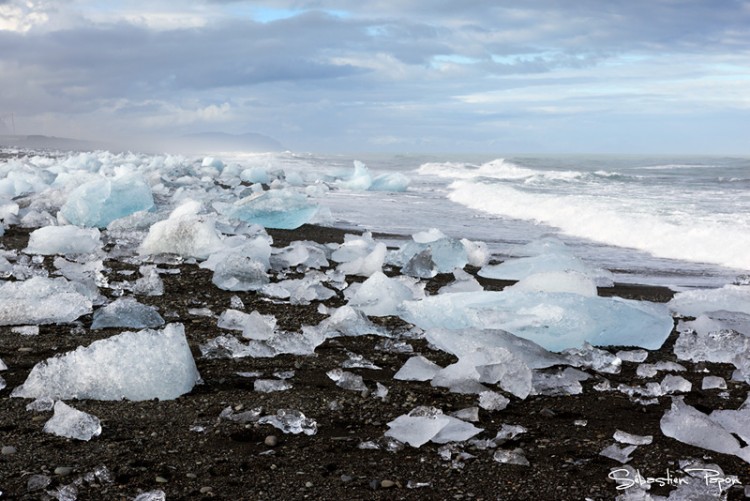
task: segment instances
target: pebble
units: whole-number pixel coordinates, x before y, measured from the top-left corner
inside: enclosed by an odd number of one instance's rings
[[[349,483],[353,481],[353,477],[349,475],[344,474],[342,475],[341,475],[340,479],[342,483]]]
[[[394,487],[396,485],[394,481],[385,479],[380,482],[380,486],[384,489],[386,489]]]
[[[166,478],[159,476],[158,475],[155,479],[156,482],[159,483],[168,483],[168,481]]]
[[[187,472],[186,477],[192,479],[196,479],[197,477],[197,475],[193,473],[188,473]]]
[[[200,493],[202,494],[206,494],[212,491],[212,487],[209,486],[205,486],[200,488]]]
[[[17,450],[14,446],[3,446],[0,452],[3,455],[9,455],[14,454],[18,451]]]
[[[308,488],[312,488],[314,484],[311,482],[309,481],[305,483],[305,487]]]
[[[379,487],[380,489],[380,483],[378,480],[374,479],[369,482],[369,487],[373,490],[377,490]]]
[[[270,435],[265,438],[264,443],[266,446],[271,447],[275,447],[278,443],[278,437],[274,435]]]
[[[73,470],[73,468],[72,467],[64,466],[60,466],[56,468],[55,467],[54,474],[60,476],[66,476],[71,474]]]

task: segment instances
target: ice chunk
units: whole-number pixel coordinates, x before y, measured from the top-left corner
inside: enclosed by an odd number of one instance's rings
[[[23,385],[13,391],[12,396],[26,398],[48,397],[58,399],[134,400],[163,399],[173,399],[190,391],[200,378],[181,324],[169,324],[162,331],[146,330],[127,332],[105,339],[97,341],[66,354],[47,359],[34,367]]]
[[[684,366],[670,361],[661,361],[654,364],[647,364],[645,363],[638,366],[635,373],[640,377],[653,377],[661,371],[679,372],[686,370]]]
[[[661,383],[662,390],[663,394],[668,394],[672,393],[681,392],[687,393],[691,391],[692,387],[692,383],[681,376],[671,375],[672,374],[665,376]]]
[[[154,204],[152,192],[148,182],[142,177],[136,174],[125,174],[112,178],[99,178],[85,183],[72,191],[60,211],[67,221],[78,226],[96,227],[103,228],[116,219],[141,211],[151,209]]]
[[[92,303],[90,299],[80,292],[77,286],[63,278],[52,279],[40,277],[34,277],[24,281],[8,282],[0,284],[0,325],[46,324],[71,322],[79,317],[92,312]]]
[[[371,334],[381,336],[387,336],[388,332],[383,328],[372,323],[364,313],[349,306],[345,305],[333,311],[330,317],[322,321],[316,328],[324,336],[330,338],[344,336],[358,336]]]
[[[496,392],[490,391],[484,391],[479,393],[479,407],[491,411],[497,411],[505,409],[510,402],[508,398]]]
[[[313,268],[318,269],[328,267],[329,263],[323,246],[314,242],[302,241],[296,241],[282,249],[275,249],[271,258],[271,266],[276,270],[281,270],[301,266],[305,268]]]
[[[428,248],[416,253],[405,262],[401,268],[401,272],[405,275],[420,278],[430,278],[435,277],[438,273],[438,267],[432,259],[432,254],[431,249]]]
[[[406,281],[404,277],[390,278],[378,270],[364,282],[349,299],[349,305],[370,316],[386,316],[399,314],[401,305],[404,301],[411,300],[421,295],[422,289]]]
[[[12,327],[11,330],[13,333],[25,336],[35,336],[39,334],[39,325],[32,325],[30,326],[22,326]]]
[[[438,293],[441,294],[456,292],[471,292],[482,291],[483,289],[482,285],[470,274],[460,269],[456,269],[453,273],[455,281],[439,289]]]
[[[3,371],[8,369],[7,365],[6,365],[2,359],[0,359],[0,371]]]
[[[236,310],[228,309],[218,318],[218,327],[226,329],[237,330],[242,331],[244,337],[249,339],[266,340],[272,336],[275,330],[277,319],[272,315],[262,315],[258,311],[254,311],[249,314]]]
[[[410,184],[410,179],[405,175],[399,172],[395,172],[393,173],[386,173],[376,176],[369,187],[369,191],[405,192]]]
[[[533,389],[531,394],[536,395],[571,395],[580,394],[584,391],[580,382],[589,379],[589,375],[581,371],[569,367],[563,370],[547,373],[536,370],[533,373],[533,378],[532,383]]]
[[[618,442],[631,445],[647,445],[651,444],[653,440],[653,436],[641,436],[628,433],[620,430],[616,430],[613,437]]]
[[[624,464],[628,462],[632,459],[630,456],[637,448],[636,444],[625,447],[621,447],[616,444],[612,444],[604,449],[599,454]]]
[[[167,499],[166,493],[162,490],[159,489],[150,491],[143,492],[136,496],[133,501],[166,501]]]
[[[221,289],[231,291],[257,291],[261,289],[270,282],[265,265],[256,259],[238,254],[228,254],[226,258],[217,265],[212,278],[212,283]]]
[[[133,287],[133,293],[150,296],[160,296],[164,294],[164,284],[155,266],[151,265],[146,265],[139,268],[142,277],[137,279]]]
[[[368,390],[363,380],[362,376],[340,369],[334,369],[327,372],[327,376],[333,381],[335,382],[338,387],[348,390],[357,391],[361,391]]]
[[[727,389],[727,384],[724,378],[717,376],[705,376],[702,381],[702,390],[713,389],[720,389],[724,390]]]
[[[684,316],[697,317],[715,312],[735,312],[750,315],[750,287],[738,285],[727,285],[718,289],[703,289],[678,292],[668,304],[671,310]]]
[[[73,408],[61,401],[57,401],[54,406],[54,416],[46,422],[44,428],[45,432],[68,438],[86,441],[101,434],[102,429],[100,421],[97,417],[80,411]]]
[[[80,228],[76,226],[47,226],[33,231],[29,236],[28,245],[24,252],[31,254],[49,255],[62,254],[94,254],[102,247],[100,231],[95,228]]]
[[[489,260],[490,254],[487,244],[485,242],[473,241],[466,239],[461,239],[461,242],[464,247],[467,254],[469,265],[480,268],[486,265]]]
[[[719,424],[725,429],[739,436],[746,443],[750,443],[750,396],[738,410],[714,410],[710,415],[711,420]]]
[[[408,359],[397,373],[393,377],[398,380],[413,381],[427,381],[433,378],[441,368],[440,366],[420,355],[416,355]]]
[[[442,294],[428,297],[420,301],[404,301],[401,306],[403,319],[424,329],[440,328],[445,329],[486,328],[501,329],[531,340],[549,350],[557,351],[569,348],[576,348],[587,342],[596,345],[633,345],[651,349],[658,349],[672,330],[673,320],[663,305],[615,298],[589,297],[567,293],[537,293],[513,290]]]
[[[361,355],[351,352],[347,352],[348,359],[341,363],[342,368],[362,368],[374,370],[381,370],[381,368],[368,359]]]
[[[703,361],[722,363],[730,363],[735,365],[744,379],[750,382],[750,337],[744,335],[731,330],[724,330],[705,333],[689,330],[680,334],[675,343],[674,352],[680,360]]]
[[[570,293],[577,294],[589,297],[595,297],[598,293],[595,281],[590,277],[575,271],[552,271],[540,273],[532,274],[520,280],[515,284],[507,288],[508,289],[523,291],[559,293]]]
[[[131,297],[122,297],[95,312],[93,318],[91,329],[116,328],[133,328],[137,329],[162,327],[165,323],[164,320],[154,307],[148,306],[141,303]]]
[[[336,185],[342,188],[355,191],[364,191],[369,189],[372,184],[372,178],[366,165],[360,161],[354,160],[354,167],[353,171],[342,179],[336,180]]]
[[[292,384],[288,381],[283,379],[256,379],[254,382],[254,391],[259,392],[266,393],[282,391],[285,391],[292,388]]]
[[[387,246],[383,243],[376,243],[371,252],[365,255],[346,262],[341,263],[338,267],[339,270],[347,275],[353,275],[369,277],[376,273],[380,273],[384,263],[387,251]]]
[[[462,388],[461,392],[467,392],[471,385],[465,384],[472,382],[480,383],[497,384],[503,389],[522,399],[526,398],[531,390],[532,374],[531,369],[520,359],[507,349],[500,347],[485,347],[462,353],[459,357],[459,361],[437,372],[431,383],[435,386],[446,386],[457,392],[457,388]],[[479,384],[473,386],[481,392],[484,388]]]
[[[645,350],[632,350],[626,351],[623,350],[615,352],[615,356],[622,360],[620,361],[636,363],[641,363],[645,361],[648,357],[648,352]]]
[[[257,193],[231,204],[223,204],[215,203],[216,209],[228,217],[251,223],[260,225],[266,228],[287,229],[295,229],[310,221],[318,211],[318,206],[309,200],[306,195],[291,188],[274,189]]]
[[[423,406],[415,408],[407,414],[398,417],[387,424],[389,428],[385,435],[417,448],[432,440],[441,443],[468,440],[483,430],[454,417],[444,415],[442,411],[436,408]]]
[[[503,464],[511,464],[523,466],[531,466],[528,460],[523,453],[516,450],[511,451],[509,450],[501,450],[494,451],[493,458],[496,462]]]
[[[746,461],[750,462],[747,447],[743,451],[740,444],[730,431],[725,428],[715,420],[683,402],[683,397],[673,397],[671,409],[666,412],[660,422],[661,431],[667,436],[687,444],[722,453],[737,455]]]
[[[412,235],[412,241],[402,246],[395,256],[396,263],[408,269],[412,267],[421,271],[423,266],[409,265],[410,261],[421,254],[426,265],[425,259],[428,255],[434,266],[434,273],[451,273],[457,268],[461,269],[465,267],[469,260],[466,247],[461,241],[448,237],[438,230],[434,229]]]
[[[251,167],[244,170],[240,173],[240,179],[245,182],[254,184],[257,183],[268,184],[271,180],[265,168],[259,167]]]
[[[315,420],[308,418],[300,411],[291,409],[279,409],[275,415],[265,416],[258,420],[258,424],[270,424],[285,433],[299,434],[303,433],[308,436],[317,434],[317,424]]]
[[[576,367],[583,367],[590,368],[600,373],[615,374],[619,374],[622,366],[622,360],[616,356],[606,351],[593,347],[588,343],[584,343],[583,347],[579,349],[575,348],[569,348],[561,353],[567,358],[570,365]]]
[[[216,229],[212,218],[197,215],[201,208],[201,203],[193,201],[186,201],[172,212],[168,219],[153,224],[139,249],[142,254],[153,254],[168,253],[175,254],[185,257],[194,257],[198,259],[205,259],[223,247],[222,239]]]

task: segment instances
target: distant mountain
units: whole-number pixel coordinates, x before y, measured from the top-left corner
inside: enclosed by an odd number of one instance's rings
[[[218,132],[206,132],[202,133],[189,134],[168,143],[170,147],[176,148],[185,153],[224,152],[261,152],[282,151],[285,149],[280,142],[270,137],[255,133],[248,133],[236,135]]]
[[[0,135],[0,147],[13,147],[40,150],[84,151],[107,149],[110,147],[107,144],[99,142],[59,137],[39,135]]]

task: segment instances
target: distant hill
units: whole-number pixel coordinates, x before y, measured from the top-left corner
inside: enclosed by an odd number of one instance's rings
[[[0,147],[13,147],[40,150],[86,151],[105,149],[110,148],[107,144],[99,142],[59,137],[39,135],[0,135]]]
[[[263,152],[281,151],[285,150],[280,142],[270,137],[255,133],[247,133],[238,135],[218,132],[203,132],[205,133],[188,134],[168,142],[168,146],[181,152],[188,153],[221,152]]]

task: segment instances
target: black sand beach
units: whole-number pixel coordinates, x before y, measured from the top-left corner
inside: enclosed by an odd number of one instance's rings
[[[238,295],[246,310],[275,315],[281,328],[298,333],[302,325],[317,325],[323,318],[316,302],[304,307],[270,301],[256,294],[221,291],[211,283],[211,272],[190,264],[159,267],[180,269],[178,274],[162,274],[166,294],[158,297],[138,296],[139,301],[156,307],[168,322],[183,322],[203,383],[176,400],[135,402],[70,401],[70,405],[102,419],[102,434],[88,442],[65,439],[41,431],[51,413],[26,411],[29,400],[9,397],[39,361],[120,332],[116,329],[90,330],[90,315],[73,324],[41,326],[38,336],[22,336],[0,326],[0,357],[10,368],[0,374],[8,383],[0,393],[0,499],[53,499],[45,493],[76,482],[80,500],[132,499],[142,492],[162,490],[168,499],[282,500],[291,499],[613,499],[621,492],[607,475],[621,464],[598,454],[613,441],[615,430],[654,437],[652,445],[639,446],[629,464],[651,478],[678,474],[680,460],[694,458],[718,464],[727,475],[737,475],[743,484],[750,483],[750,465],[737,458],[689,446],[662,435],[658,423],[672,400],[662,396],[656,405],[637,404],[618,391],[602,392],[592,388],[604,378],[589,370],[593,377],[583,383],[584,393],[576,396],[530,396],[523,401],[512,397],[507,409],[492,412],[480,409],[477,426],[486,430],[476,438],[493,438],[503,424],[521,425],[529,430],[501,447],[505,449],[522,448],[530,466],[500,464],[493,459],[493,451],[460,444],[449,461],[440,456],[437,443],[395,451],[359,449],[360,442],[380,440],[392,420],[419,405],[434,406],[448,413],[477,405],[477,395],[454,394],[425,382],[394,381],[393,376],[412,354],[383,350],[383,338],[372,336],[334,338],[323,343],[312,357],[282,355],[274,358],[205,359],[197,347],[220,334],[216,317],[190,315],[188,309],[209,308],[216,316],[230,307],[230,297]],[[747,385],[731,382],[732,365],[680,362],[688,370],[679,374],[694,384],[684,401],[700,410],[737,409],[747,398]],[[280,409],[297,409],[318,423],[317,435],[286,435],[268,425],[236,422],[218,417],[228,406],[238,413],[262,406],[265,415]],[[353,369],[373,391],[378,382],[390,390],[385,398],[338,388],[325,373],[348,359],[348,351],[361,355],[382,369]],[[294,231],[269,231],[278,247],[294,240],[343,241],[343,230],[306,226]],[[264,377],[293,369],[290,391],[255,393],[252,379],[237,372],[261,372]],[[600,290],[601,294],[663,302],[671,298],[668,288],[621,286]],[[641,385],[664,377],[637,378],[634,363],[624,362],[621,374],[605,376],[612,384]],[[451,355],[431,349],[424,340],[408,340],[414,351],[443,366],[456,361]],[[0,243],[4,249],[24,249],[29,230],[8,228]],[[700,391],[702,378],[709,373],[728,380],[728,398],[719,397],[720,390]],[[661,349],[649,354],[648,362],[677,361],[672,351],[675,331]],[[139,267],[122,261],[104,261],[111,281],[121,280],[120,270]],[[406,332],[409,326],[397,318],[371,319],[394,332]],[[29,491],[29,480],[41,474],[51,479],[47,488]],[[453,278],[440,275],[427,284],[430,292]],[[479,279],[487,289],[501,289],[506,283]],[[650,493],[666,495],[673,487],[653,485]],[[729,499],[743,499],[743,487],[729,489]],[[345,304],[342,296],[324,302],[333,307]]]

